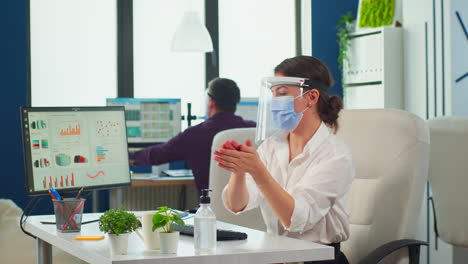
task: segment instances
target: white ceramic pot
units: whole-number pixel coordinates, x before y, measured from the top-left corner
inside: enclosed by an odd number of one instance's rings
[[[119,234],[118,236],[114,234],[108,234],[109,239],[111,248],[111,254],[118,255],[125,255],[127,254],[128,244],[128,238],[130,234],[131,233],[122,233],[124,234]]]
[[[160,238],[160,252],[163,254],[175,254],[177,253],[179,237],[180,236],[179,232],[175,232],[169,233],[160,232],[159,234]]]

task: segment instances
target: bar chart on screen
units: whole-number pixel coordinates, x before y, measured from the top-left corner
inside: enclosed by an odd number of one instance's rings
[[[59,125],[59,135],[62,136],[77,136],[81,135],[81,131],[80,124],[76,122],[65,122]]]
[[[102,146],[96,146],[96,160],[99,162],[105,161],[106,157],[108,150]]]
[[[75,174],[76,173],[72,172],[67,174],[56,176],[44,176],[42,182],[42,187],[43,189],[47,189],[52,187],[55,188],[74,187],[75,185]]]

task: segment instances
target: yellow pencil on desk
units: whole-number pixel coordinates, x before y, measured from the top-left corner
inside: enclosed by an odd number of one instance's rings
[[[104,238],[104,235],[99,235],[97,236],[79,236],[74,239],[78,240],[100,240]]]

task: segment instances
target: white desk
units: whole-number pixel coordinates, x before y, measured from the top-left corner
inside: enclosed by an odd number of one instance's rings
[[[301,261],[327,260],[334,258],[334,248],[306,241],[280,236],[272,236],[263,232],[218,221],[218,228],[241,231],[248,234],[248,239],[239,241],[227,241],[217,242],[217,248],[216,253],[205,255],[195,255],[193,244],[193,237],[181,235],[177,254],[164,255],[156,251],[145,251],[143,243],[134,232],[129,239],[128,255],[111,255],[108,237],[99,241],[76,241],[75,237],[81,235],[101,235],[97,223],[83,225],[80,233],[61,233],[56,231],[55,225],[43,225],[39,221],[55,221],[55,217],[51,215],[44,216],[32,216],[27,219],[26,230],[38,237],[37,242],[38,263],[52,263],[51,258],[52,245],[59,248],[89,263],[159,263],[180,264],[184,263],[203,264],[218,263],[229,264],[240,263],[244,264],[255,263],[275,263]],[[83,221],[97,219],[102,214],[85,214]],[[186,220],[188,224],[193,224],[193,218]]]

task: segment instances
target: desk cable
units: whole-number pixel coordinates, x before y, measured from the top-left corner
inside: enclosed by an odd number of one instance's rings
[[[36,239],[36,236],[33,235],[25,230],[24,227],[25,224],[29,215],[31,214],[34,209],[36,205],[43,197],[44,196],[34,196],[28,203],[22,213],[19,224],[22,231],[25,234],[32,237],[32,238]],[[89,191],[88,193],[81,195],[81,197],[88,198],[90,195]]]
[[[34,196],[28,203],[22,213],[19,224],[22,231],[24,233],[29,236],[30,236],[35,239],[37,238],[37,237],[28,232],[24,229],[24,226],[29,215],[33,210],[36,205],[42,198],[43,197],[40,197]]]

